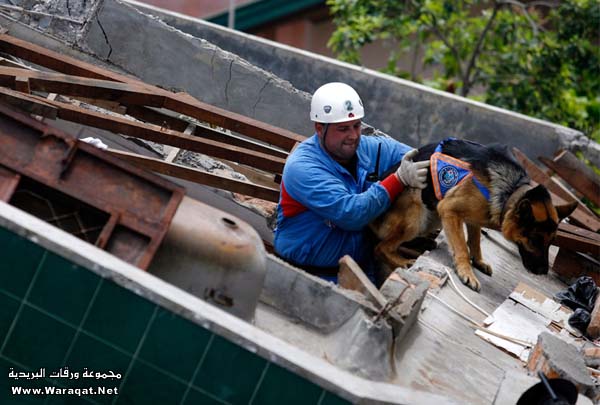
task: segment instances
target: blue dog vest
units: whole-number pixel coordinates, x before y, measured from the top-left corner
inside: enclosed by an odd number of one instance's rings
[[[456,138],[447,138],[439,143],[430,158],[430,167],[435,194],[438,200],[443,199],[446,194],[450,189],[471,179],[475,185],[486,199],[489,201],[489,190],[474,176],[469,163],[463,161],[442,153],[442,146],[445,141],[452,140]]]

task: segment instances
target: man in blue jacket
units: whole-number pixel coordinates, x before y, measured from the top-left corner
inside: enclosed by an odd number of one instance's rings
[[[429,162],[412,162],[417,151],[404,144],[387,137],[361,136],[361,119],[365,115],[361,99],[353,88],[343,83],[334,82],[323,85],[312,96],[310,118],[315,124],[315,134],[298,145],[287,159],[283,172],[274,244],[277,254],[292,264],[331,281],[337,282],[338,260],[347,253],[370,274],[373,268],[372,247],[365,233],[367,224],[386,211],[394,199],[406,187],[425,188]],[[399,169],[380,181],[376,179],[400,161]],[[379,160],[379,172],[375,173],[377,160]]]

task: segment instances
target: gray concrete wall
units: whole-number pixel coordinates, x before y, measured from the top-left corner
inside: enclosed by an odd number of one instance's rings
[[[587,156],[598,165],[600,161],[600,148],[577,131],[443,92],[435,90],[371,70],[340,62],[332,59],[225,28],[205,21],[170,12],[133,1],[126,2],[145,12],[157,16],[170,25],[195,37],[202,38],[289,82],[297,89],[311,93],[323,83],[331,81],[342,81],[354,86],[362,97],[367,109],[366,121],[375,127],[406,143],[420,145],[448,136],[464,137],[484,143],[499,142],[517,146],[532,158],[542,155],[551,156],[558,147],[567,147],[573,150],[584,150]],[[260,118],[299,132],[306,128],[307,112],[306,103],[297,103],[298,110],[282,123],[281,114],[288,110],[276,109]],[[263,94],[263,99],[271,95]]]

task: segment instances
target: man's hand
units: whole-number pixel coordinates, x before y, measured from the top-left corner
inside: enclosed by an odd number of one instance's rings
[[[427,174],[430,164],[429,160],[416,162],[412,160],[418,152],[417,149],[413,149],[405,154],[402,159],[400,167],[397,169],[396,174],[399,180],[406,186],[422,189],[426,187]]]

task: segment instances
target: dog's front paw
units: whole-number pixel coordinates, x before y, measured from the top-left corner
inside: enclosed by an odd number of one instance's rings
[[[474,274],[472,268],[469,266],[461,266],[457,268],[457,273],[461,281],[470,288],[475,291],[479,292],[481,288],[481,284],[477,278]]]
[[[485,274],[491,276],[493,272],[492,267],[484,261],[473,258],[472,260],[473,266]]]

